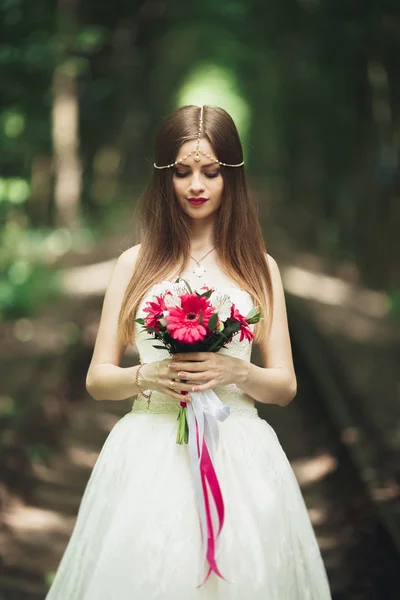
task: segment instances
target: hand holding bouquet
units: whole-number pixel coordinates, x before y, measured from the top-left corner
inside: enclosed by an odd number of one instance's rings
[[[155,286],[153,301],[147,302],[144,311],[148,315],[144,318],[135,319],[152,337],[160,342],[154,348],[165,349],[175,358],[179,358],[182,353],[193,353],[191,360],[195,360],[199,355],[194,353],[216,352],[230,342],[236,334],[240,334],[240,342],[244,339],[251,341],[255,336],[248,325],[258,322],[261,317],[261,312],[257,312],[258,307],[254,307],[245,317],[236,308],[228,294],[205,286],[194,292],[186,281],[178,278],[175,283],[167,281]],[[187,403],[182,400],[178,418],[177,444],[188,443]],[[209,382],[215,385],[220,382]],[[183,396],[188,392],[182,392]],[[188,381],[182,378],[183,382]]]

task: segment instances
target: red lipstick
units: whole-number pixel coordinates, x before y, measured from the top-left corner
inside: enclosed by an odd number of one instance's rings
[[[188,200],[192,206],[199,206],[205,203],[208,199],[206,198],[198,197],[200,198],[196,198],[192,197],[194,198],[188,198]]]

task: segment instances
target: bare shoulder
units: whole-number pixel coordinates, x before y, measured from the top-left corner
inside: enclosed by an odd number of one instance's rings
[[[266,253],[267,259],[268,264],[270,268],[275,270],[278,269],[278,266],[276,261],[270,254]]]
[[[124,279],[130,279],[133,274],[135,267],[136,261],[139,253],[140,247],[140,243],[122,252],[119,257],[115,260],[114,267],[114,273]]]
[[[278,265],[276,261],[270,254],[266,253],[267,261],[268,266],[270,271],[271,281],[274,290],[277,286],[281,288],[282,282],[282,280],[280,270]]]
[[[122,252],[118,258],[114,262],[113,272],[110,283],[110,288],[122,288],[125,290],[134,272],[135,266],[140,248],[140,243]]]
[[[127,267],[133,267],[135,263],[138,256],[140,250],[141,244],[136,245],[131,247],[124,251],[119,257],[117,262],[121,265]]]

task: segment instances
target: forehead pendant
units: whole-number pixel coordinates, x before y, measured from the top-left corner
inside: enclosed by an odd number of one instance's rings
[[[199,148],[202,129],[203,121],[203,106],[201,106],[200,115],[199,127],[198,134],[194,159],[197,162],[201,160],[200,151],[200,146]]]

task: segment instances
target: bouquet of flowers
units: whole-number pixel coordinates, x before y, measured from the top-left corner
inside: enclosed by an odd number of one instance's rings
[[[259,321],[262,313],[255,307],[245,316],[238,311],[228,294],[204,285],[198,290],[193,290],[187,281],[178,277],[175,282],[165,281],[155,286],[153,293],[153,300],[146,303],[144,310],[147,314],[145,318],[134,319],[159,343],[153,346],[159,349],[167,349],[170,355],[187,352],[217,352],[231,341],[235,335],[240,334],[240,342],[244,339],[251,341],[254,335],[249,325]],[[224,505],[220,488],[214,465],[214,452],[218,447],[219,434],[217,421],[223,421],[230,415],[230,407],[223,404],[211,388],[207,390],[191,393],[192,402],[181,401],[180,405],[176,443],[189,445],[189,453],[201,526],[204,559],[209,562],[209,569],[203,583],[207,580],[211,570],[224,579],[217,566],[215,557],[218,550],[218,540],[224,520]],[[210,502],[212,496],[216,510],[212,514]]]
[[[154,295],[154,300],[146,303],[144,310],[148,315],[144,318],[135,319],[155,339],[161,342],[153,347],[160,349],[167,349],[171,355],[186,352],[216,352],[230,342],[234,336],[240,333],[240,342],[245,338],[250,341],[255,337],[248,325],[258,322],[261,317],[261,312],[257,312],[258,307],[254,307],[245,317],[236,308],[228,294],[221,292],[216,289],[202,286],[199,291],[193,291],[189,283],[178,277],[175,283],[166,281],[155,286]],[[177,444],[188,443],[188,428],[187,403],[182,400],[178,418]]]

